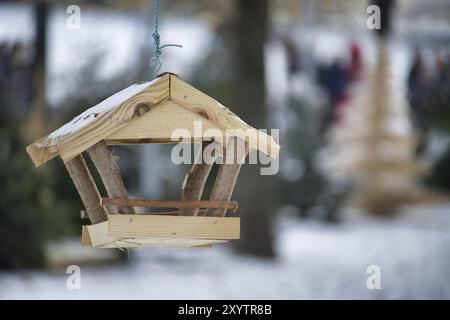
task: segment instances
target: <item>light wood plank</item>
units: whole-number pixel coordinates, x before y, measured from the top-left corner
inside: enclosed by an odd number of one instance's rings
[[[94,225],[84,226],[82,228],[82,239],[81,241],[83,246],[90,246],[100,248],[126,248],[149,247],[161,247],[184,248],[209,247],[212,245],[226,242],[226,240],[191,239],[175,238],[159,238],[155,237],[149,238],[126,238],[112,237],[108,235],[108,221]]]
[[[104,245],[100,248],[139,248],[143,247],[160,248],[208,248],[213,245],[228,242],[225,240],[213,240],[191,239],[182,239],[160,238],[132,238],[128,239],[121,239]]]
[[[201,217],[179,216],[134,215],[109,215],[109,236],[114,237],[134,237],[138,238],[155,237],[179,238],[188,239],[203,239],[222,240],[239,239],[240,231],[240,218],[236,217]]]
[[[167,101],[160,104],[141,117],[134,119],[126,126],[114,132],[104,139],[108,142],[111,141],[116,141],[120,142],[121,140],[130,141],[150,141],[177,142],[183,140],[187,140],[191,141],[196,139],[211,140],[218,135],[214,135],[213,128],[221,134],[219,138],[223,137],[224,133],[219,126],[195,113],[187,109],[182,107],[171,101]],[[195,122],[200,129],[195,130]]]
[[[119,240],[119,237],[111,237],[108,233],[109,225],[108,220],[97,224],[89,225],[82,227],[82,245],[91,245],[94,247],[100,247]]]

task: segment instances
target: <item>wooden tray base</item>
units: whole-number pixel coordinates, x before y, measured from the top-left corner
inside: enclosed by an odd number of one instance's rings
[[[92,225],[83,226],[82,231],[82,245],[103,248],[155,247],[177,247],[181,248],[204,247],[209,247],[215,244],[227,242],[228,240],[239,239],[240,235],[240,217],[212,217],[190,216],[176,216],[152,214],[132,214],[128,215],[122,214],[110,214],[107,221]]]

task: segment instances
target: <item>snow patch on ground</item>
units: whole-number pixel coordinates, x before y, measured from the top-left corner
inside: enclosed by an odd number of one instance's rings
[[[325,225],[315,222],[304,222],[285,217],[279,220],[277,241],[278,257],[272,261],[236,255],[225,246],[218,246],[211,249],[136,249],[130,258],[130,263],[104,267],[82,267],[82,290],[67,290],[66,285],[67,276],[63,270],[49,272],[31,271],[25,273],[11,272],[0,273],[0,298],[37,299],[53,298],[60,299],[120,299],[311,299],[341,299],[450,298],[450,207],[430,208],[416,208],[393,220],[378,220],[367,219],[335,225]],[[381,290],[367,290],[367,266],[376,264],[381,268]]]

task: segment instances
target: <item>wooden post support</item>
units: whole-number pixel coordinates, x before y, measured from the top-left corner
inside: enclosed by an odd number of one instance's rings
[[[65,163],[66,168],[75,185],[77,190],[86,209],[86,211],[93,225],[108,220],[107,214],[103,207],[100,204],[100,194],[91,175],[81,154],[71,160]]]
[[[245,150],[240,150],[238,141],[242,142],[236,137],[230,138],[227,148],[223,154],[223,162],[220,166],[213,188],[210,199],[211,200],[229,201],[235,186],[241,167],[249,151],[247,144],[243,149]],[[227,209],[223,208],[208,208],[206,211],[206,216],[217,216],[215,217],[225,216]],[[229,149],[233,149],[234,155],[233,163],[226,163],[227,152],[233,151]]]
[[[127,199],[128,195],[123,182],[120,171],[115,161],[113,160],[112,155],[104,141],[101,141],[96,144],[87,150],[100,175],[109,197]],[[131,214],[135,213],[134,208],[129,206],[119,206],[117,208],[119,213],[126,214]]]
[[[204,187],[213,165],[213,163],[209,164],[204,162],[202,157],[204,151],[207,146],[216,142],[203,141],[202,146],[197,155],[194,164],[186,176],[183,184],[182,191],[182,200],[199,200],[201,199]],[[180,208],[179,215],[184,216],[197,216],[199,212],[199,208]],[[216,153],[214,156],[217,157]]]

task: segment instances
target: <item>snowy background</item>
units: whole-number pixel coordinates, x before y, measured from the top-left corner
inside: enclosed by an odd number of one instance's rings
[[[279,219],[277,243],[278,257],[273,261],[246,257],[234,254],[225,246],[221,245],[208,249],[135,249],[130,255],[130,263],[97,267],[81,266],[81,290],[69,290],[66,286],[67,275],[64,269],[50,271],[0,272],[0,298],[5,299],[250,299],[450,299],[450,207],[427,208],[413,208],[393,221],[353,219],[340,225],[325,225],[314,222],[301,222],[287,215]],[[368,276],[367,269],[371,265],[378,265],[381,269],[381,290],[368,290],[366,284]]]
[[[128,261],[97,265],[81,263],[81,290],[69,290],[66,285],[68,275],[64,267],[55,267],[45,270],[0,271],[0,299],[432,299],[450,299],[450,205],[403,208],[401,216],[390,219],[364,218],[359,210],[346,208],[340,223],[325,223],[319,219],[299,219],[299,211],[288,202],[281,207],[275,221],[275,260],[256,258],[237,254],[230,245],[218,245],[209,249],[147,249],[131,250]],[[82,12],[82,27],[79,31],[66,28],[66,6],[56,5],[50,11],[48,22],[47,91],[48,106],[56,114],[72,110],[64,102],[76,96],[90,96],[100,88],[108,87],[110,79],[117,79],[140,66],[144,80],[153,78],[148,66],[152,52],[152,27],[149,17],[152,9],[136,11],[90,8]],[[275,23],[265,47],[265,65],[269,115],[274,127],[280,127],[282,135],[294,127],[303,127],[288,110],[289,99],[298,99],[314,109],[324,103],[323,94],[311,80],[307,69],[289,79],[284,45],[275,35],[286,31],[303,46],[302,50],[324,64],[347,54],[349,42],[356,39],[365,53],[364,62],[373,67],[375,42],[363,31],[356,29],[354,20],[343,17],[329,24],[292,23],[291,29],[283,29],[283,19],[276,15]],[[163,53],[163,70],[180,74],[184,80],[193,80],[195,73],[205,62],[205,58],[221,50],[222,43],[212,24],[203,19],[194,19],[188,14],[167,14],[161,23],[160,32],[164,42],[183,44],[183,49],[170,48]],[[416,27],[424,33],[417,35],[406,18],[398,22],[400,39],[391,44],[392,79],[401,85],[399,92],[406,91],[406,80],[413,53],[406,38],[416,43],[449,37],[450,30],[448,17],[433,24],[422,18]],[[28,5],[0,4],[0,42],[22,41],[28,46],[35,36],[32,28],[33,10]],[[143,161],[138,164],[143,178],[139,187],[144,193],[159,195],[172,165],[167,158],[157,157],[159,150],[141,149]],[[301,178],[305,169],[295,154],[284,154],[281,159],[280,178],[294,183]],[[103,256],[106,251],[81,248],[77,238],[67,242],[67,246],[58,248],[60,255]],[[368,290],[366,283],[368,278],[367,267],[377,265],[381,270],[381,290]],[[437,156],[445,148],[450,138],[444,135],[434,139],[432,145],[436,142]],[[228,57],[220,56],[204,69],[208,76],[214,75],[216,61],[227,61]],[[89,79],[83,77],[95,61],[95,67]],[[151,160],[152,168],[147,165]]]

